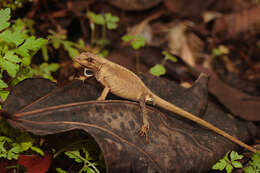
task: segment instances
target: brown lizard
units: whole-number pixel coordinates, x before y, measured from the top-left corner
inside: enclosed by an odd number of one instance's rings
[[[237,144],[253,152],[257,152],[256,149],[244,143],[238,139],[230,135],[224,131],[218,128],[206,121],[176,106],[168,102],[156,95],[147,87],[145,85],[139,77],[132,72],[126,68],[110,61],[97,55],[87,52],[85,52],[74,58],[74,60],[84,67],[84,74],[86,78],[93,76],[105,87],[97,100],[105,100],[108,93],[110,92],[120,97],[131,100],[139,102],[142,110],[143,116],[143,124],[140,131],[140,136],[145,136],[147,141],[147,139],[149,128],[149,124],[145,106],[146,106],[146,103],[151,103],[165,109],[182,116],[199,124],[211,130]],[[92,73],[88,73],[90,70]]]

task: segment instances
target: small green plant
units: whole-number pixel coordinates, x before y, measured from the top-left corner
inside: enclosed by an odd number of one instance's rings
[[[222,45],[218,46],[218,47],[213,49],[212,52],[213,58],[220,56],[229,54],[229,50],[226,46]]]
[[[74,160],[74,161],[78,163],[82,163],[83,165],[79,172],[80,173],[84,172],[89,173],[89,172],[94,173],[99,173],[99,171],[96,167],[97,164],[96,163],[92,163],[88,160],[92,159],[90,158],[89,157],[87,150],[82,151],[84,152],[84,156],[81,156],[80,152],[77,150],[75,151],[69,151],[65,152],[65,156],[66,155],[70,158]]]
[[[212,169],[216,170],[220,170],[221,171],[225,169],[227,173],[231,173],[234,168],[242,168],[243,166],[238,160],[242,159],[243,157],[243,155],[239,155],[237,152],[233,151],[227,153],[226,154],[223,159],[219,160],[215,165],[213,165]]]
[[[166,74],[166,68],[164,67],[164,63],[165,64],[167,60],[169,60],[173,62],[177,62],[177,58],[172,55],[166,51],[162,51],[162,53],[164,56],[164,58],[161,64],[157,64],[151,68],[150,69],[150,73],[155,76],[160,76]]]
[[[131,35],[124,35],[122,38],[123,41],[126,42],[130,42],[131,45],[134,50],[139,50],[140,48],[145,46],[146,44],[146,40],[142,37],[139,35],[135,36]]]
[[[136,50],[136,68],[137,72],[140,72],[140,60],[138,51],[140,48],[145,46],[146,44],[146,40],[142,37],[139,35],[134,36],[132,35],[125,35],[121,37],[122,40],[127,43],[130,43],[133,49]]]
[[[68,172],[60,168],[56,168],[56,171],[59,173],[66,173]]]
[[[246,172],[244,173],[259,173],[260,171],[260,158],[259,154],[255,153],[254,153],[251,158],[251,161],[249,161],[249,166],[248,166],[242,169]]]
[[[70,158],[74,160],[78,165],[82,165],[82,166],[79,171],[79,173],[83,172],[92,173],[99,173],[97,166],[100,168],[105,168],[103,155],[102,154],[100,150],[100,149],[95,141],[91,136],[90,138],[72,143],[67,146],[68,147],[63,148],[57,152],[54,156],[55,157],[59,155],[64,152],[65,155]],[[56,172],[61,173],[66,172],[65,170],[60,168],[56,168]]]
[[[36,73],[40,70],[36,65],[34,70],[31,66],[31,62],[33,57],[38,51],[40,49],[46,45],[48,41],[42,38],[37,38],[31,34],[35,33],[34,32],[33,27],[33,21],[26,19],[27,20],[17,19],[13,24],[9,23],[11,10],[8,8],[0,10],[0,68],[1,66],[0,73],[0,96],[2,101],[5,100],[8,95],[9,91],[5,89],[9,87],[9,86],[13,86],[25,79],[33,76],[36,74],[42,76],[42,73]],[[49,72],[49,76],[43,73],[44,77],[53,79]],[[53,64],[50,65],[53,66]]]
[[[35,143],[35,139],[31,137],[28,133],[24,132],[20,132],[16,130],[11,128],[4,120],[0,121],[0,147],[0,158],[2,158],[10,160],[14,159],[17,160],[20,153],[22,153],[26,151],[31,150],[43,156],[44,154],[44,152],[39,148],[34,145]]]
[[[0,6],[0,10],[2,8],[11,8],[13,10],[17,10],[15,9],[19,8],[23,7],[24,4],[30,2],[32,2],[32,0],[1,0]]]
[[[13,141],[12,139],[5,136],[0,136],[0,158],[4,158],[10,160],[14,159],[17,160],[20,153],[21,153],[30,149],[43,156],[44,154],[44,153],[40,148],[33,146],[33,142],[34,142],[32,138],[30,138],[30,141],[23,142],[19,143]]]
[[[92,44],[96,43],[100,46],[102,46],[102,47],[110,43],[106,36],[106,29],[113,30],[117,28],[119,20],[119,17],[115,16],[114,16],[110,13],[105,13],[104,15],[100,14],[97,14],[93,12],[89,11],[86,14],[86,16],[89,20],[90,21],[91,35],[91,42]],[[96,34],[95,25],[101,25],[102,27],[102,38],[100,39],[96,39]]]
[[[78,44],[67,40],[67,38],[66,31],[60,28],[57,33],[51,30],[49,31],[50,35],[48,37],[49,41],[50,39],[50,44],[52,44],[55,49],[59,49],[61,46],[62,45],[64,49],[68,52],[69,56],[72,58],[79,54],[78,48],[85,48],[81,46],[83,45],[84,46],[84,41],[83,44],[81,39],[81,42]],[[49,59],[47,51],[47,46],[44,51],[44,59],[47,60]]]

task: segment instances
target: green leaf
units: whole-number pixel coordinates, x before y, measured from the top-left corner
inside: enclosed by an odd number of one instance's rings
[[[120,20],[118,16],[114,16],[110,13],[106,13],[105,16],[105,18],[107,22],[111,22],[116,23],[120,21],[118,20]]]
[[[25,29],[26,27],[26,26],[22,19],[18,19],[14,22],[16,23],[12,25],[12,27],[13,31],[17,31],[21,32],[21,33],[23,36],[23,38],[27,38],[28,36],[26,33],[29,31]]]
[[[61,44],[61,40],[58,38],[54,36],[52,36],[48,37],[52,40],[53,47],[56,49],[58,49],[59,48]]]
[[[15,55],[13,51],[7,51],[4,57],[3,58],[9,61],[14,63],[18,63],[21,62],[21,59],[17,57],[19,56]]]
[[[0,141],[2,142],[3,141],[12,142],[14,141],[10,138],[5,136],[0,136]]]
[[[87,14],[86,14],[89,19],[96,24],[100,25],[104,25],[105,23],[104,17],[101,15],[97,14],[93,12],[88,11]]]
[[[5,101],[7,98],[9,94],[9,91],[0,90],[0,96],[2,99],[2,101]]]
[[[259,154],[255,153],[254,153],[252,157],[251,157],[253,165],[255,165],[259,170],[260,166],[260,158]]]
[[[215,57],[227,54],[229,53],[229,49],[225,46],[223,45],[222,45],[218,46],[218,47],[213,49],[212,52],[213,56]]]
[[[56,168],[56,171],[59,173],[67,173],[67,171],[63,170],[60,168]]]
[[[109,54],[109,50],[105,49],[101,51],[101,53],[100,51],[98,55],[103,57],[107,57]]]
[[[72,58],[78,55],[79,53],[77,49],[73,47],[71,47],[75,44],[72,42],[68,41],[64,41],[63,43],[64,49],[68,51],[70,57]]]
[[[0,64],[4,70],[6,70],[11,77],[15,77],[19,69],[19,65],[8,61],[4,59],[0,62],[2,63]]]
[[[69,152],[65,152],[65,156],[66,154],[69,158],[73,159],[78,163],[82,163],[83,161],[79,158],[81,158],[80,155],[79,151],[67,151]]]
[[[26,151],[33,145],[31,141],[25,141],[27,142],[23,142],[19,145],[21,145],[21,149],[22,151]]]
[[[232,162],[231,162],[234,167],[237,168],[242,168],[244,166],[238,161],[234,161]]]
[[[10,23],[11,22],[8,22],[10,18],[10,14],[11,12],[10,8],[5,8],[7,9],[1,9],[0,12],[0,31],[4,30],[5,28],[9,27]]]
[[[29,148],[42,156],[44,156],[44,154],[43,150],[37,147],[33,146],[32,146]]]
[[[216,164],[213,165],[212,169],[215,170],[221,170],[221,171],[227,166],[227,162],[223,159],[219,160]]]
[[[21,62],[23,66],[29,66],[31,63],[31,58],[33,57],[27,56],[22,58],[22,62]]]
[[[230,151],[226,153],[223,159],[227,161],[229,161],[229,158],[228,158]]]
[[[10,160],[14,159],[18,159],[19,154],[22,150],[23,151],[20,145],[17,145],[15,146],[9,150],[7,154],[8,154],[7,159]]]
[[[233,151],[231,151],[230,155],[231,161],[238,160],[242,159],[243,157],[243,155],[239,155],[237,152]]]
[[[91,168],[87,166],[86,166],[81,169],[81,170],[87,173],[96,173],[96,171]]]
[[[254,169],[252,166],[248,166],[248,167],[243,168],[244,172],[247,173],[259,173],[255,170]]]
[[[105,46],[111,43],[110,42],[110,41],[106,39],[99,39],[97,40],[96,41],[97,45],[104,46]]]
[[[0,79],[0,89],[7,88],[8,86],[4,81]]]
[[[117,26],[117,22],[119,22],[119,17],[115,16],[111,16],[113,15],[110,13],[106,13],[105,16],[106,24],[108,29],[116,29],[118,25]]]
[[[234,169],[232,165],[228,164],[227,165],[225,168],[225,170],[228,172],[226,173],[231,173],[233,169]]]
[[[94,12],[88,11],[87,10],[86,17],[87,17],[91,20],[93,21],[95,17],[96,14]]]
[[[106,24],[108,29],[112,30],[117,28],[118,25],[115,23],[108,23]]]
[[[35,53],[37,51],[48,42],[46,39],[41,38],[35,39],[35,37],[33,36],[29,37],[31,38],[26,39],[26,41],[20,46],[15,50],[16,53],[24,57],[32,56],[29,53],[30,50],[35,52],[32,53]]]
[[[1,39],[6,42],[8,43],[12,43],[16,45],[17,46],[19,46],[24,40],[24,34],[23,36],[22,31],[16,30],[13,32],[10,30],[6,30],[0,34],[0,39]]]
[[[84,40],[80,39],[79,40],[77,46],[76,44],[77,48],[84,50],[85,48],[85,44]]]
[[[125,42],[128,42],[134,38],[134,36],[130,35],[125,35],[120,38]]]
[[[150,73],[155,76],[160,76],[166,74],[166,70],[165,67],[160,64],[157,64],[150,69]]]
[[[0,144],[0,158],[7,158],[7,151],[4,146],[5,142],[6,141],[1,141]]]
[[[138,36],[136,38],[132,40],[131,44],[134,49],[137,50],[140,48],[145,46],[146,42],[146,41],[143,37],[139,36]]]
[[[104,25],[105,23],[104,17],[101,15],[95,15],[94,19],[94,23],[98,24],[99,25]]]
[[[162,54],[165,56],[166,60],[171,60],[173,62],[177,62],[178,61],[177,58],[166,51],[162,51]]]
[[[45,67],[45,71],[48,72],[54,72],[58,70],[59,66],[59,64],[55,63],[51,63],[45,66],[43,67]],[[42,66],[44,63],[41,65]]]
[[[33,77],[33,71],[30,66],[25,66],[19,73],[19,74],[13,81],[12,79],[11,85],[14,86],[21,81],[27,78],[29,78]]]
[[[39,66],[36,67],[32,69],[33,74],[36,76],[42,76],[44,78],[49,79],[53,81],[54,80],[51,74],[51,72],[53,72],[57,71],[58,67],[59,69],[59,64],[55,63],[48,64],[45,62],[43,63]]]

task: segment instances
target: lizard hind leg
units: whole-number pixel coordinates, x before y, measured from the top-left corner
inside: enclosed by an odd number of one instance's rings
[[[142,113],[143,120],[143,124],[139,132],[140,137],[141,136],[144,136],[146,141],[147,144],[148,142],[148,133],[150,129],[148,118],[148,116],[146,106],[146,102],[149,101],[150,101],[150,97],[144,97],[144,96],[139,100],[141,101],[139,101]]]

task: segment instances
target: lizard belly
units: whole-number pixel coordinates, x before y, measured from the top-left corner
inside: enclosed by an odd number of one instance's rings
[[[111,93],[112,93],[120,97],[122,97],[131,100],[137,101],[141,98],[143,89],[141,88],[143,87],[139,86],[135,83],[123,82],[121,80],[120,84],[116,83],[112,85],[110,85],[110,89]]]
[[[110,89],[110,92],[120,97],[131,100],[135,101],[139,101],[140,99],[143,95],[145,91],[146,91],[145,86],[141,80],[134,74],[130,71],[126,69],[115,64],[111,65],[108,64],[103,66],[100,72],[102,74],[106,74],[103,79],[105,83],[102,85],[106,86],[105,82],[106,83]],[[100,76],[97,76],[97,79],[102,83]]]

